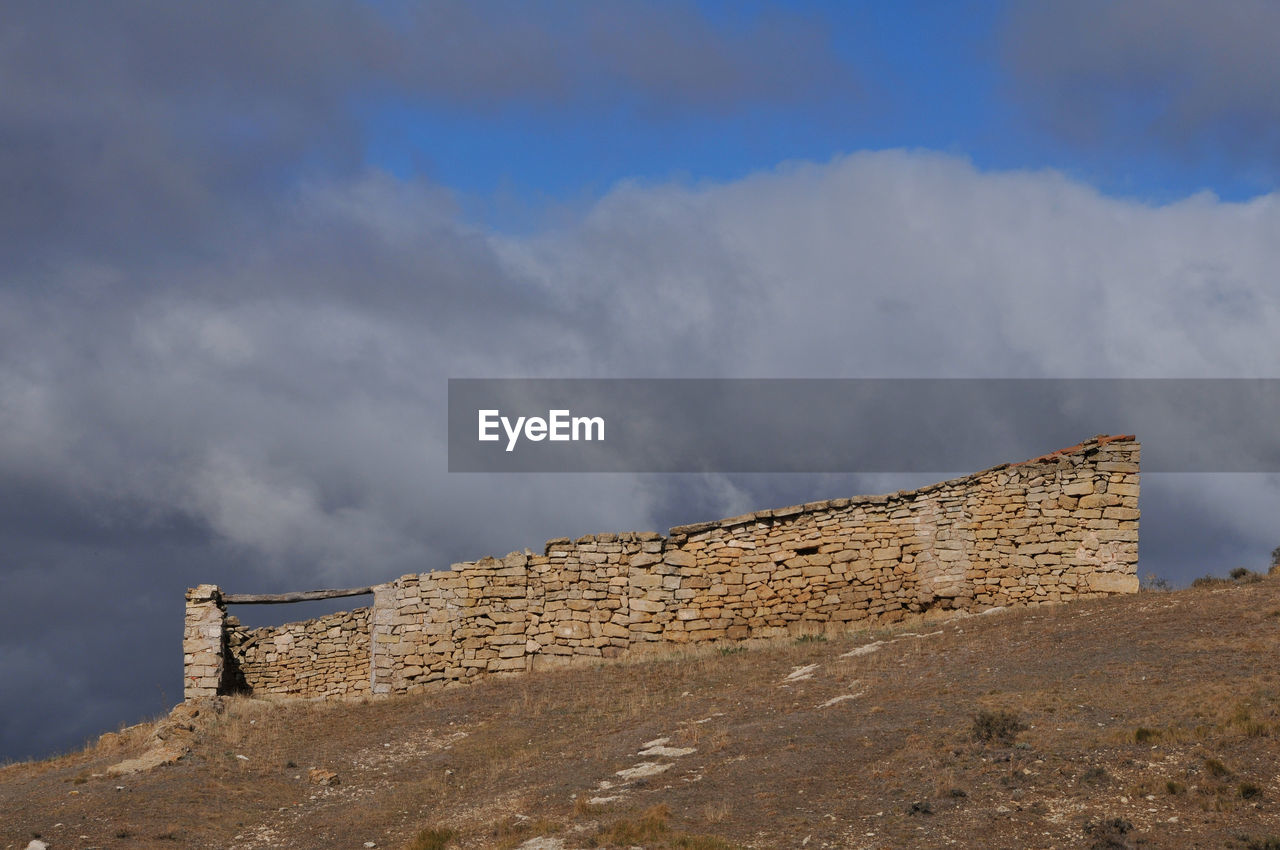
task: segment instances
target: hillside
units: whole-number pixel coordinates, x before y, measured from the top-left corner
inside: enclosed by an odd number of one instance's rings
[[[1092,847],[1280,847],[1280,579],[1158,592],[809,639],[757,643],[484,681],[472,687],[378,700],[280,703],[224,698],[203,703],[188,733],[170,721],[191,752],[174,764],[114,778],[106,768],[144,752],[153,726],[132,727],[77,754],[0,768],[0,847],[24,848],[36,836],[53,848],[296,847],[404,848],[455,847],[514,847],[543,835],[532,847]]]

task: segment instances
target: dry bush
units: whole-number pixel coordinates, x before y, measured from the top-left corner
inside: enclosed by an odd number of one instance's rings
[[[1134,846],[1127,836],[1133,829],[1133,823],[1121,818],[1110,818],[1099,821],[1091,822],[1085,825],[1084,832],[1090,839],[1089,850],[1108,850],[1112,848],[1123,850]]]
[[[974,715],[970,733],[973,740],[984,743],[997,743],[1007,745],[1012,745],[1018,733],[1027,728],[1019,719],[1016,713],[1007,711],[991,711],[983,710]]]
[[[1231,774],[1232,772],[1221,760],[1214,758],[1205,758],[1205,767],[1209,774],[1215,777],[1223,777]]]

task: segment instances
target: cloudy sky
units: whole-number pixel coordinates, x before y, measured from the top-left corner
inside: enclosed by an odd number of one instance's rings
[[[0,759],[47,755],[166,709],[180,699],[183,589],[207,581],[241,593],[365,584],[596,530],[654,530],[757,508],[923,483],[887,475],[450,475],[446,470],[446,379],[462,377],[1279,377],[1280,269],[1280,5],[1272,0],[887,3],[652,2],[14,3],[0,17],[0,709]],[[1177,582],[1242,565],[1263,567],[1280,538],[1280,480],[1274,475],[1164,475],[1144,477],[1142,570]],[[297,618],[298,608],[250,611],[256,623]]]

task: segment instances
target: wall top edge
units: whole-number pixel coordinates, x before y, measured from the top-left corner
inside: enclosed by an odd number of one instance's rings
[[[654,532],[628,532],[585,535],[577,538],[559,537],[547,540],[543,552],[543,556],[553,556],[554,551],[574,548],[578,546],[603,543],[680,542],[695,534],[757,522],[764,522],[828,510],[837,510],[855,506],[905,502],[922,495],[972,482],[1002,470],[1017,469],[1024,473],[1029,467],[1058,465],[1078,456],[1094,453],[1104,448],[1123,450],[1139,447],[1136,435],[1129,434],[1113,435],[1099,434],[1082,442],[1020,462],[1003,463],[966,475],[929,484],[918,488],[890,493],[837,498],[751,512],[731,517],[671,527],[667,536]],[[502,558],[488,557],[451,565],[450,570],[456,572],[479,565],[501,566]],[[445,571],[433,571],[427,573],[406,575],[377,587],[386,588],[405,583],[415,583],[425,576],[433,576]],[[526,548],[524,556],[534,556]]]
[[[908,501],[921,495],[970,482],[1005,469],[1053,465],[1079,455],[1087,455],[1108,446],[1120,449],[1125,448],[1124,444],[1138,442],[1135,435],[1110,435],[1100,434],[1079,443],[1025,461],[1001,464],[963,476],[929,484],[918,488],[886,494],[866,495],[818,501],[780,508],[766,509],[733,517],[671,527],[669,533],[672,538],[683,538],[719,528],[724,528],[827,510],[840,509],[856,505],[872,505]]]

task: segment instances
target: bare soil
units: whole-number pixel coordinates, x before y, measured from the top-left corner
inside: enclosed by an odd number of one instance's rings
[[[151,724],[125,730],[78,754],[0,768],[0,848],[23,848],[36,836],[54,848],[352,848],[513,847],[545,835],[541,847],[822,848],[982,847],[991,848],[1280,848],[1280,578],[1108,599],[804,639],[708,648],[639,660],[492,679],[470,687],[362,702],[270,702],[237,697],[203,705],[183,743],[191,752],[175,763],[113,778],[106,768],[147,751]]]

